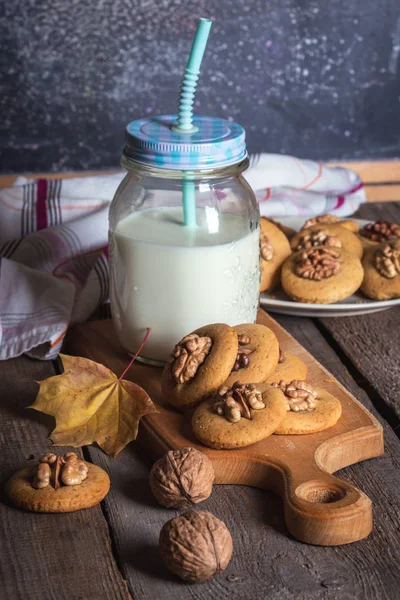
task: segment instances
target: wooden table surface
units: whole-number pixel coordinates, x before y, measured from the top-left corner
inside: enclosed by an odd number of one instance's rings
[[[114,461],[94,447],[83,448],[84,457],[102,467],[110,474],[112,485],[110,493],[101,505],[89,510],[63,515],[42,515],[20,511],[8,505],[2,492],[0,508],[0,599],[5,600],[103,600],[126,599],[178,600],[212,598],[216,600],[356,599],[369,600],[398,598],[400,593],[400,553],[399,536],[400,514],[400,424],[400,367],[399,356],[400,310],[396,308],[380,313],[356,317],[314,319],[278,316],[279,322],[349,389],[383,423],[385,439],[385,455],[347,468],[338,474],[367,493],[374,505],[374,530],[366,540],[346,546],[320,547],[305,545],[289,537],[284,525],[280,500],[272,494],[243,486],[216,486],[210,498],[198,507],[211,511],[226,522],[234,538],[234,554],[227,570],[211,582],[198,585],[185,584],[168,572],[161,562],[157,546],[159,532],[164,522],[179,512],[160,507],[155,501],[148,486],[150,461],[133,442]],[[52,419],[25,408],[32,403],[38,388],[35,382],[55,373],[53,364],[22,357],[0,363],[0,414],[1,486],[13,472],[49,449],[48,433],[52,426]],[[365,205],[357,215],[362,218],[386,218],[400,222],[400,204]]]

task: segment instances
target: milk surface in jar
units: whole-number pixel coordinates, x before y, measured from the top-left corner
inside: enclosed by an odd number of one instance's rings
[[[232,325],[255,321],[258,306],[259,268],[259,227],[250,232],[242,216],[228,213],[219,215],[213,206],[195,210],[197,225],[195,229],[184,227],[182,207],[161,207],[135,212],[118,222],[114,232],[110,232],[111,269],[110,290],[114,327],[123,346],[132,352],[138,348],[147,328],[151,327],[152,331],[146,343],[145,354],[146,358],[157,361],[167,361],[173,347],[182,337],[200,326],[214,322],[224,322]]]

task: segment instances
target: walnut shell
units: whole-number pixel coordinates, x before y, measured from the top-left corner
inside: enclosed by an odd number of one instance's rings
[[[207,581],[226,568],[232,556],[233,544],[231,535],[225,524],[208,511],[189,511],[166,522],[161,530],[159,542],[160,550],[163,560],[168,569],[181,578],[192,583]]]
[[[154,464],[151,470],[149,480],[152,491],[158,502],[164,506],[182,509],[189,508],[210,496],[215,476],[211,462],[206,455],[193,448],[182,448],[167,452],[161,459]]]

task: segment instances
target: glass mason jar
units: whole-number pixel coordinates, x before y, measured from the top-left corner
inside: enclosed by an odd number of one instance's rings
[[[138,348],[149,326],[151,333],[141,354],[142,360],[157,364],[167,361],[173,348],[181,338],[201,326],[211,323],[222,322],[231,325],[256,321],[260,281],[259,264],[259,210],[254,194],[242,174],[249,164],[246,154],[231,164],[191,170],[161,167],[155,164],[154,158],[146,165],[142,155],[140,163],[130,149],[126,147],[121,162],[127,172],[116,193],[110,209],[109,222],[110,273],[110,294],[112,317],[116,333],[122,346],[133,354]],[[195,226],[185,226],[182,199],[185,184],[190,186],[190,196],[195,205]]]

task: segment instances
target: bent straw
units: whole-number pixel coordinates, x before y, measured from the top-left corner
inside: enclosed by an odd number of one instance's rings
[[[201,65],[205,50],[212,22],[208,19],[200,18],[185,71],[181,86],[177,125],[172,129],[176,132],[184,134],[188,134],[196,132],[199,129],[192,124],[193,114],[193,102]],[[182,201],[183,207],[184,225],[190,227],[196,227],[196,211],[195,184],[191,177],[184,177],[182,185]]]

